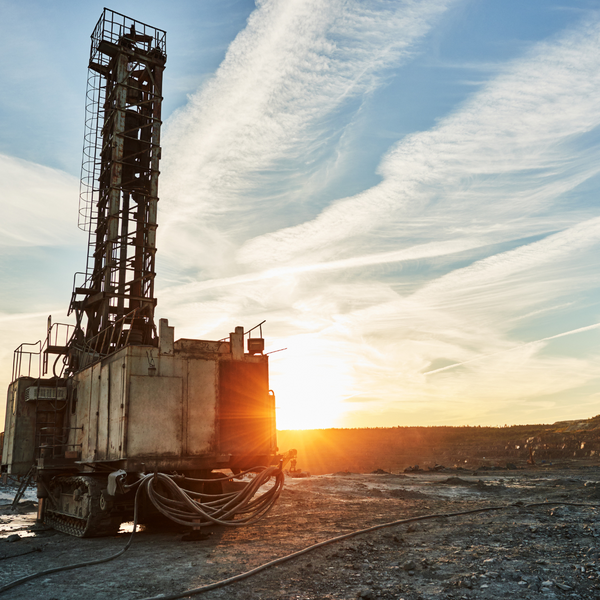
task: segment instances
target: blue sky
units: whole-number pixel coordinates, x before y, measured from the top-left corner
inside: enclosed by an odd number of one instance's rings
[[[268,350],[287,349],[271,357],[271,384],[277,395],[278,427],[374,426],[550,422],[591,416],[600,412],[599,287],[600,203],[600,1],[354,0],[175,1],[122,1],[111,8],[167,31],[157,273],[158,317],[167,317],[179,336],[220,340],[238,325],[250,328],[264,319]],[[74,272],[84,268],[87,237],[76,227],[89,37],[104,5],[97,2],[0,1],[0,78],[0,231],[0,384],[9,383],[13,348],[43,336],[47,314],[65,322]]]

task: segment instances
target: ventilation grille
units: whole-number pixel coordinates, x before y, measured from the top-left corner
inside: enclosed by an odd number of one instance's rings
[[[67,391],[66,387],[44,387],[32,386],[25,389],[25,401],[41,399],[40,400],[46,399],[51,400],[66,400],[67,396]]]

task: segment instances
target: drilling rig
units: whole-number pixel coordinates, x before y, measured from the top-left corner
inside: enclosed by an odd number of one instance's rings
[[[122,521],[132,521],[138,488],[153,488],[138,505],[140,521],[156,512],[174,518],[171,509],[184,495],[194,504],[192,514],[173,519],[194,528],[210,522],[236,522],[236,510],[214,510],[214,506],[229,506],[233,494],[226,489],[235,475],[249,471],[274,484],[266,501],[253,500],[261,517],[277,498],[283,479],[276,446],[275,399],[269,388],[268,357],[264,352],[261,324],[247,332],[240,326],[222,340],[175,339],[174,330],[164,318],[155,323],[156,300],[154,291],[163,70],[166,63],[166,32],[105,8],[91,36],[79,218],[79,224],[89,235],[86,271],[75,275],[68,315],[74,315],[75,325],[48,322],[46,338],[34,344],[22,344],[15,350],[11,383],[8,390],[2,472],[36,480],[39,500],[38,519],[58,530],[81,537],[116,534]]]

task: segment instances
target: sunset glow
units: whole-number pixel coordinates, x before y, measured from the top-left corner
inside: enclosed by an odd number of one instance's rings
[[[343,401],[350,395],[350,387],[353,382],[351,368],[343,356],[327,355],[327,344],[321,344],[310,336],[306,336],[302,339],[296,339],[292,350],[272,358],[271,367],[271,383],[277,394],[277,423],[279,429],[300,429],[338,427],[342,425],[342,418],[349,408]]]
[[[584,0],[510,0],[484,3],[473,0],[372,1],[282,0],[165,3],[122,1],[119,10],[168,30],[169,62],[165,77],[156,274],[157,318],[168,318],[177,338],[222,339],[238,325],[248,330],[262,321],[267,353],[271,351],[270,369],[280,429],[414,425],[498,425],[584,418],[600,413],[600,320],[598,255],[600,248],[600,9]],[[2,65],[0,164],[1,240],[0,343],[0,388],[10,381],[13,348],[44,336],[47,315],[64,322],[74,274],[85,266],[87,238],[76,226],[89,30],[104,5],[94,0],[83,3],[4,3],[0,40],[15,58]],[[33,44],[28,30],[45,32]]]

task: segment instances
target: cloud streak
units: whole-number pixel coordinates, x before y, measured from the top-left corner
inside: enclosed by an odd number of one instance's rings
[[[2,218],[0,222],[0,246],[9,247],[68,245],[79,241],[76,228],[77,203],[79,184],[78,180],[61,171],[23,160],[0,154],[0,195],[2,206]]]
[[[299,411],[311,397],[316,412],[324,402],[345,417],[334,424],[376,424],[371,419],[421,419],[432,409],[449,422],[470,410],[471,422],[504,423],[500,407],[524,415],[529,402],[556,406],[553,400],[542,400],[552,393],[580,393],[599,373],[592,356],[550,356],[540,352],[546,342],[598,327],[575,327],[557,336],[545,334],[557,315],[580,313],[584,323],[598,320],[585,296],[600,286],[600,279],[592,270],[600,240],[600,218],[596,206],[583,191],[599,173],[600,146],[596,140],[600,117],[600,27],[597,14],[585,24],[531,47],[524,56],[498,68],[489,82],[428,131],[411,134],[395,144],[379,164],[380,184],[354,196],[332,202],[324,209],[299,201],[297,191],[310,189],[315,168],[327,173],[327,160],[308,165],[301,157],[312,157],[326,145],[320,131],[333,135],[327,121],[349,97],[314,94],[306,120],[287,122],[281,145],[271,145],[269,136],[249,135],[239,122],[213,124],[241,134],[240,145],[259,150],[264,141],[270,148],[250,161],[242,152],[219,158],[228,138],[211,137],[195,172],[190,163],[181,173],[188,177],[205,174],[206,199],[221,198],[208,209],[202,225],[194,217],[181,228],[191,237],[180,241],[207,255],[186,258],[179,275],[191,265],[203,267],[208,278],[192,276],[162,291],[187,336],[210,335],[233,322],[253,324],[267,318],[271,349],[289,348],[272,359],[273,383],[285,413],[282,428],[302,420]],[[207,100],[235,71],[223,69],[196,98],[188,116],[198,128],[188,141],[197,140],[209,107]],[[253,42],[241,56],[252,65],[258,59],[248,48],[274,48],[269,60],[278,60],[279,46],[268,46],[270,35],[248,23]],[[284,111],[271,113],[260,103],[255,106],[257,131],[270,119],[280,119]],[[350,91],[362,103],[371,91],[372,79],[360,79]],[[337,69],[315,74],[338,87],[343,79]],[[186,220],[194,206],[195,189],[182,202]],[[300,182],[286,168],[270,171],[268,166],[289,164],[296,166]],[[355,38],[369,49],[365,26]],[[258,226],[252,218],[252,210],[263,216]],[[243,78],[237,97],[247,92]],[[469,363],[468,371],[454,368]],[[283,199],[279,186],[290,194]],[[537,342],[519,343],[534,336]]]
[[[474,289],[498,282],[503,282],[517,273],[535,268],[564,258],[573,259],[576,253],[587,251],[600,243],[600,217],[596,217],[534,243],[528,244],[510,251],[494,255],[462,269],[455,270],[431,282],[418,291],[415,296],[417,300],[435,297],[440,298],[457,291],[462,294],[467,290],[472,293]]]
[[[164,294],[175,294],[181,297],[196,294],[204,290],[225,287],[305,273],[314,273],[326,271],[357,269],[370,266],[393,263],[398,263],[430,258],[442,257],[475,249],[481,248],[483,244],[478,239],[461,239],[442,242],[434,242],[414,246],[406,249],[353,257],[336,261],[326,261],[317,263],[282,267],[262,271],[252,272],[236,276],[203,281],[180,285],[162,290]]]
[[[191,241],[204,250],[219,245],[223,258],[211,253],[211,261],[203,261],[203,251],[186,259],[186,263],[218,263],[221,270],[234,248],[226,248],[233,235],[239,236],[240,231],[259,232],[268,224],[256,211],[269,210],[272,218],[284,219],[285,210],[296,214],[308,179],[330,154],[333,145],[356,108],[382,81],[382,75],[392,64],[396,67],[410,57],[416,44],[451,2],[442,0],[383,2],[292,0],[264,0],[250,17],[246,29],[239,34],[229,48],[225,59],[213,78],[191,97],[187,106],[169,120],[165,131],[161,206],[169,214],[163,227],[163,239],[170,252],[181,254],[180,248]]]
[[[411,236],[430,235],[432,223],[442,224],[438,236],[465,225],[465,215],[472,214],[471,231],[508,238],[548,232],[548,219],[535,220],[557,199],[598,173],[598,148],[577,147],[574,142],[600,125],[600,41],[597,15],[593,22],[580,27],[552,43],[540,43],[524,58],[516,61],[455,113],[444,119],[433,130],[410,135],[395,146],[383,161],[378,171],[385,179],[378,185],[353,197],[335,202],[313,220],[267,234],[246,242],[238,252],[238,260],[246,265],[290,261],[309,252],[325,253],[352,239],[399,224]]]
[[[553,340],[583,332],[592,330],[600,327],[600,323],[596,323],[591,325],[579,328],[559,334],[543,338],[523,344],[514,348],[504,350],[488,355],[481,356],[433,370],[425,372],[424,375],[430,375],[438,373],[477,361],[482,360],[508,352],[519,350],[527,346],[535,345],[539,345],[544,342]]]

